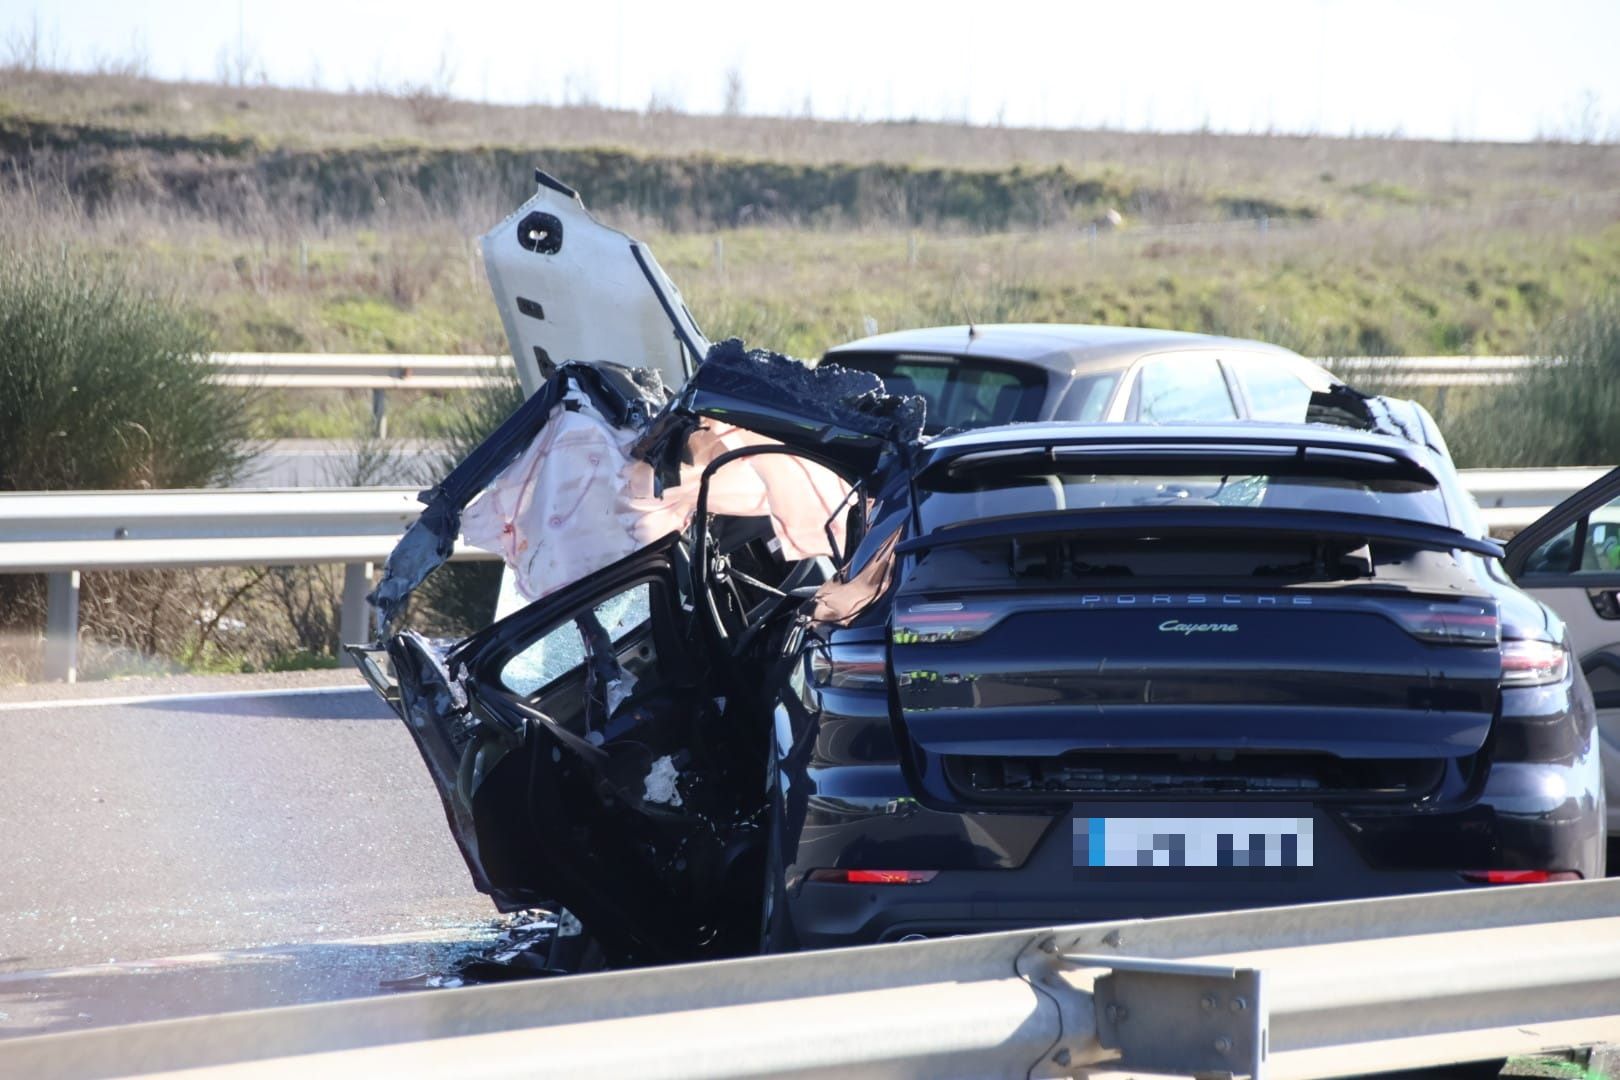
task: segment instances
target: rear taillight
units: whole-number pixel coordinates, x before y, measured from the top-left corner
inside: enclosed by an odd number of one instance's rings
[[[931,882],[938,874],[938,870],[883,870],[861,869],[819,869],[809,872],[808,879],[814,882],[877,885],[916,885]]]
[[[960,642],[978,637],[998,621],[1002,612],[953,601],[912,604],[897,612],[893,620],[892,641],[901,645]]]
[[[1397,609],[1394,613],[1404,629],[1418,639],[1435,644],[1489,646],[1497,643],[1500,632],[1498,617],[1494,611],[1479,607],[1470,607],[1453,604],[1434,604],[1422,609],[1406,608]]]
[[[1567,650],[1559,643],[1527,639],[1511,639],[1501,642],[1502,670],[1502,682],[1504,686],[1534,686],[1561,682],[1568,674],[1569,658]]]
[[[851,645],[822,645],[809,651],[810,674],[813,684],[819,687],[858,690],[881,690],[885,688],[886,650],[882,644]]]
[[[1522,884],[1572,881],[1581,880],[1582,875],[1577,871],[1518,870],[1497,869],[1493,870],[1464,871],[1459,875],[1467,881],[1484,884]]]

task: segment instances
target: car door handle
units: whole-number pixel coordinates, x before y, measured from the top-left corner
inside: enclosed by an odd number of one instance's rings
[[[1620,589],[1612,588],[1588,588],[1587,593],[1594,610],[1599,618],[1607,620],[1620,620]]]

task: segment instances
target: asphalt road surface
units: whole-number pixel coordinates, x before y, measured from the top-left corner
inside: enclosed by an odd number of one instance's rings
[[[378,447],[370,447],[366,468],[358,471],[357,454],[361,440],[284,439],[267,442],[233,483],[237,488],[348,487],[361,480],[368,485],[426,485],[442,471],[440,465],[446,447],[438,441],[419,439],[392,439]]]
[[[447,969],[457,956],[490,939],[493,908],[471,885],[424,767],[400,722],[367,690],[325,688],[282,695],[209,697],[112,704],[0,705],[0,968],[0,1037],[379,993],[384,982]]]

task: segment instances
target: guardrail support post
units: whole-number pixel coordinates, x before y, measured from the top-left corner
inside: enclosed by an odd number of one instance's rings
[[[372,587],[374,564],[370,562],[349,563],[345,566],[340,619],[340,633],[343,645],[371,641],[370,624],[370,608],[366,598]],[[352,658],[345,651],[340,653],[340,665],[350,667],[355,666]]]
[[[372,398],[373,434],[379,438],[387,438],[387,403],[386,390],[379,387],[372,390]]]
[[[80,571],[53,572],[47,575],[47,612],[43,675],[46,680],[55,681],[76,682],[79,611]]]

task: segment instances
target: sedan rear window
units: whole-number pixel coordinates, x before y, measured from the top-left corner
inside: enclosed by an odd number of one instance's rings
[[[1225,362],[1234,370],[1248,399],[1250,419],[1294,424],[1304,422],[1312,392],[1308,386],[1288,370],[1269,358],[1239,355],[1228,357]]]
[[[1148,360],[1142,366],[1136,388],[1136,419],[1148,423],[1233,420],[1237,415],[1224,375],[1213,356],[1173,354]]]
[[[883,379],[890,395],[918,395],[925,399],[927,407],[924,430],[929,436],[951,428],[968,429],[1038,419],[1046,385],[1044,371],[969,357],[873,354],[839,354],[829,357],[829,362],[875,374]]]

